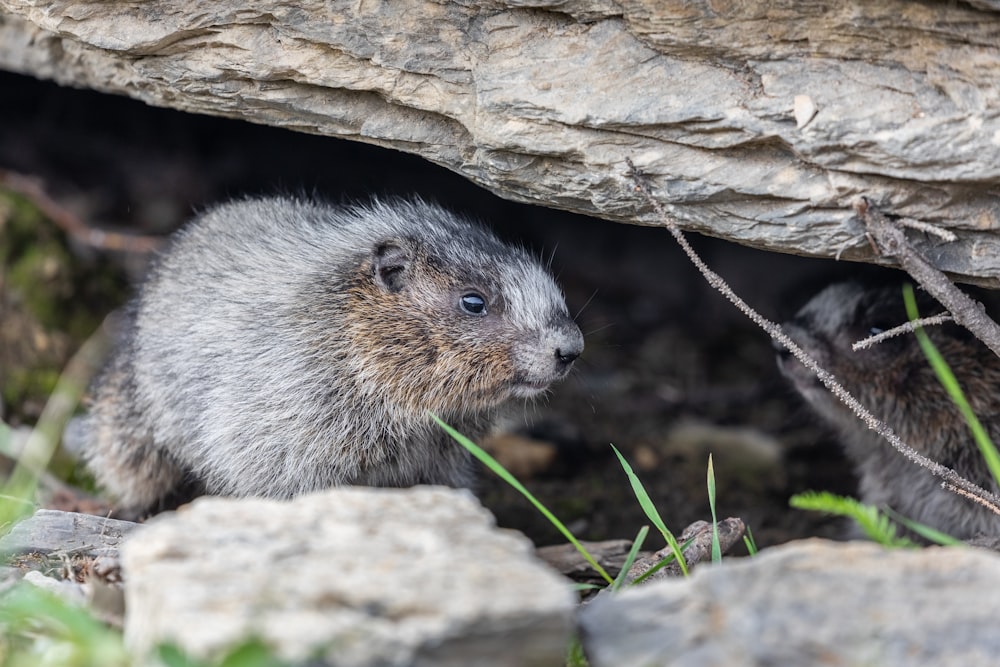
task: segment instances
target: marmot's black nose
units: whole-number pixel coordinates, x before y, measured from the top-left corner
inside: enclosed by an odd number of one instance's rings
[[[555,356],[558,364],[563,367],[567,367],[582,354],[584,347],[583,337],[578,328],[577,329],[574,324],[573,331],[567,333],[563,340],[558,342],[555,351]]]
[[[554,354],[557,365],[557,372],[561,373],[567,371],[569,367],[582,353],[584,349],[584,339],[579,327],[567,317],[562,317],[562,321],[554,322],[551,327],[553,334],[549,340],[550,350],[554,348]]]
[[[568,365],[578,358],[582,352],[582,347],[579,348],[574,347],[570,348],[556,348],[556,358],[561,364]]]

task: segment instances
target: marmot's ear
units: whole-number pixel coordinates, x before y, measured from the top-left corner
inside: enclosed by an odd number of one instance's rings
[[[375,282],[390,292],[398,292],[404,287],[408,279],[413,257],[412,252],[406,243],[400,240],[390,240],[381,242],[375,247],[373,262]]]

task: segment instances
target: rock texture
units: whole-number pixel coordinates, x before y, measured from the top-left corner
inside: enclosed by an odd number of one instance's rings
[[[628,222],[658,224],[657,218],[621,180],[626,156],[647,172],[684,226],[759,247],[871,261],[873,256],[851,204],[865,194],[887,212],[960,230],[958,242],[945,243],[913,234],[940,269],[1000,285],[1000,203],[1000,6],[995,2],[796,2],[649,0],[488,0],[349,3],[312,0],[209,3],[76,0],[0,0],[0,67],[70,84],[126,94],[156,104],[391,146],[446,166],[506,197]]]
[[[260,637],[285,659],[304,660],[320,652],[316,664],[357,665],[563,665],[575,599],[569,584],[533,558],[529,541],[514,533],[495,529],[491,515],[467,492],[429,487],[408,490],[344,488],[283,502],[270,500],[203,498],[173,514],[160,515],[124,545],[123,562],[126,585],[126,642],[140,654],[168,639],[195,656],[208,657],[253,636]]]
[[[769,549],[750,560],[724,562],[721,566],[700,568],[687,580],[672,579],[626,590],[614,596],[602,595],[581,612],[584,648],[593,667],[644,665],[750,667],[760,665],[864,665],[985,667],[995,665],[1000,646],[995,627],[1000,608],[1000,555],[975,549],[933,548],[921,551],[887,551],[869,543],[834,543],[812,540]]]

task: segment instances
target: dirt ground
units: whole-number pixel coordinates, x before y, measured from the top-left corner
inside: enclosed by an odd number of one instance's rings
[[[9,74],[0,74],[0,169],[40,178],[50,196],[92,226],[162,235],[183,222],[193,210],[236,195],[287,191],[314,193],[329,200],[364,199],[373,194],[420,194],[490,223],[502,235],[522,241],[549,258],[585,335],[587,348],[572,376],[545,399],[513,413],[504,423],[506,435],[491,443],[531,490],[584,539],[632,538],[645,521],[610,447],[613,442],[634,465],[670,528],[678,531],[695,519],[707,519],[706,466],[709,452],[715,461],[720,515],[744,518],[762,547],[809,535],[837,536],[842,528],[836,521],[788,508],[789,495],[812,488],[851,494],[855,481],[832,435],[820,427],[788,389],[776,369],[770,340],[705,284],[664,230],[626,226],[503,201],[456,175],[411,156],[371,146],[154,108],[127,99],[71,90]],[[864,270],[856,265],[763,252],[697,236],[692,240],[711,266],[765,316],[781,321],[828,281]],[[502,525],[523,530],[539,544],[561,543],[562,537],[525,501],[485,470],[478,493]],[[97,266],[120,266],[140,276],[144,257],[128,252],[75,248]],[[123,292],[102,299],[87,297],[99,317]],[[20,406],[7,405],[5,419],[17,421]],[[2,326],[9,330],[13,315],[8,303]]]

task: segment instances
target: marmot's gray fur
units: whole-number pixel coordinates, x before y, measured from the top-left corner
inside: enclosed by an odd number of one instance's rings
[[[865,350],[853,352],[852,343],[907,321],[900,286],[866,289],[855,282],[830,285],[811,300],[782,329],[841,382],[859,401],[920,453],[952,469],[977,484],[996,493],[997,487],[963,417],[939,382],[912,333],[895,337]],[[787,352],[779,354],[779,366],[806,401],[841,433],[846,452],[860,476],[860,497],[864,502],[893,509],[907,517],[963,539],[980,534],[1000,535],[1000,517],[979,505],[941,487],[940,479],[905,459],[889,443],[868,428]],[[972,406],[995,442],[1000,443],[1000,359],[963,329],[951,324],[925,329],[958,378]],[[944,310],[924,294],[918,294],[921,316],[931,316]]]
[[[83,454],[97,479],[117,500],[124,514],[141,514],[166,508],[197,494],[285,496],[343,484],[402,486],[424,483],[466,486],[472,481],[471,458],[430,419],[431,410],[473,439],[484,435],[495,409],[512,399],[534,397],[565,376],[583,349],[583,338],[551,276],[527,251],[503,244],[493,234],[438,207],[419,201],[392,200],[354,207],[333,207],[291,197],[236,201],[208,210],[175,236],[130,307],[118,349],[94,387]]]

